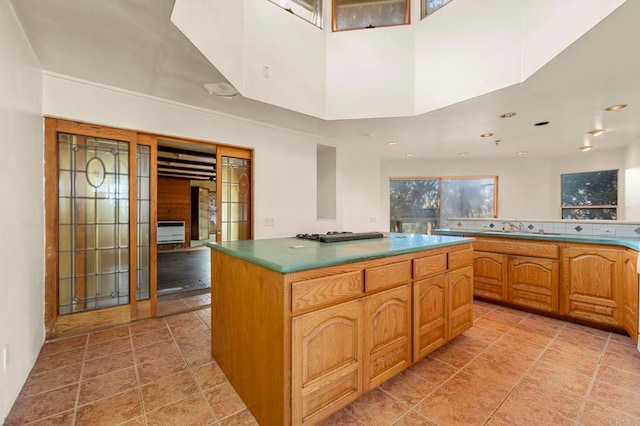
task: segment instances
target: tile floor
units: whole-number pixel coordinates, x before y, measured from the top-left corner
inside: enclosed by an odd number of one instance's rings
[[[157,306],[158,315],[162,315],[163,316],[188,311],[199,308],[210,306],[211,300],[210,293],[192,295],[188,292],[182,295],[177,295],[169,297],[163,297],[159,298]]]
[[[640,356],[630,338],[476,301],[474,327],[449,344],[327,419],[324,425],[622,425],[640,425]],[[33,424],[44,425],[249,425],[257,424],[210,356],[209,309],[195,311],[57,341],[45,345],[5,425]]]

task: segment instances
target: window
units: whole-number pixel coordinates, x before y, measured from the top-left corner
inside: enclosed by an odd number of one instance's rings
[[[304,19],[322,29],[322,0],[268,0],[291,13]]]
[[[602,171],[567,174],[561,175],[562,213],[562,219],[577,219],[581,220],[588,219],[617,220],[618,170]]]
[[[353,29],[371,28],[383,26],[401,25],[409,23],[409,0],[333,0],[333,31],[339,31]]]
[[[483,176],[481,177],[444,177],[422,178],[392,178],[390,182],[390,214],[391,224],[390,228],[392,232],[426,233],[429,222],[435,228],[446,226],[447,220],[451,217],[469,217],[484,218],[497,217],[497,200],[495,194],[497,186],[497,176]]]
[[[452,0],[422,0],[421,8],[422,6],[421,15],[421,19],[423,19],[427,16],[433,13],[451,1]]]

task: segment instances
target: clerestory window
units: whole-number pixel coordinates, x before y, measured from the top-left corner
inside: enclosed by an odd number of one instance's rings
[[[370,28],[385,26],[403,25],[409,23],[409,0],[333,0],[333,7],[332,11],[333,19],[333,31]]]
[[[317,27],[322,28],[322,0],[268,0],[271,2],[279,6],[289,12],[317,26]]]
[[[452,0],[422,0],[421,7],[421,19],[422,19],[438,10]]]

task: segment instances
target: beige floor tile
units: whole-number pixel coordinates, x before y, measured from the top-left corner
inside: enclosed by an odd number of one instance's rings
[[[588,400],[583,413],[578,423],[583,426],[619,425],[640,425],[640,418],[636,417],[630,415],[599,403],[592,400]]]
[[[545,426],[560,425],[564,425],[568,426],[573,425],[573,419],[569,419],[565,418],[553,411],[547,409],[533,402],[515,397],[509,397],[492,416],[492,421],[496,424],[502,424],[516,426],[545,425]]]
[[[596,381],[590,395],[590,399],[596,402],[611,408],[625,413],[634,417],[640,417],[640,404],[637,402],[640,401],[640,393],[632,392],[626,389],[601,381]]]
[[[222,426],[258,426],[258,423],[254,417],[248,409],[243,409],[243,410],[221,420],[219,423]],[[334,423],[334,425],[337,424],[344,426],[342,423]]]
[[[193,368],[194,375],[201,389],[206,390],[221,384],[227,382],[227,380],[224,374],[218,365],[214,360],[213,362]]]
[[[247,407],[237,394],[233,388],[229,383],[224,383],[203,392],[217,419],[220,420],[239,412]]]

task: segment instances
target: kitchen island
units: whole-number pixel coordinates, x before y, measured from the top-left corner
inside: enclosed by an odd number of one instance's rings
[[[472,326],[473,288],[473,253],[470,238],[392,233],[380,239],[331,243],[298,240],[294,238],[242,241],[211,244],[212,300],[212,355],[249,409],[261,425],[277,425],[317,423],[395,375]]]

